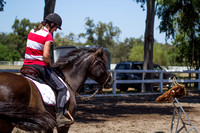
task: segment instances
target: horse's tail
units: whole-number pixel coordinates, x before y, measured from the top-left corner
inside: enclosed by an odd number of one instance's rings
[[[57,126],[55,120],[51,114],[46,111],[39,112],[39,110],[35,108],[28,107],[24,105],[19,105],[7,103],[0,102],[0,119],[2,119],[10,122],[14,124],[14,126],[15,126],[24,130],[31,131],[38,131],[50,129],[54,129],[52,128]]]

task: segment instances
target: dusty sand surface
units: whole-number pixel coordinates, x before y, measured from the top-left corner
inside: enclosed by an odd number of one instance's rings
[[[100,97],[102,98],[97,97],[90,101],[84,102],[78,102],[78,109],[77,113],[75,117],[76,122],[72,125],[70,129],[70,133],[169,133],[170,131],[171,124],[173,112],[173,108],[174,108],[172,103],[163,103],[165,104],[158,103],[154,100],[160,95],[148,95],[144,96],[132,96],[110,97]],[[200,99],[199,94],[191,94],[191,93],[179,100],[182,106],[186,112],[192,122],[198,131],[200,131]],[[184,115],[182,114],[182,115],[186,123]],[[182,126],[181,122],[179,126]],[[184,132],[186,130],[181,130]]]
[[[170,133],[170,130],[173,112],[173,103],[156,103],[155,99],[160,95],[140,95],[138,96],[131,96],[109,97],[96,97],[90,101],[80,102],[78,100],[78,105],[77,112],[75,116],[75,123],[70,127],[69,133]],[[188,93],[186,96],[179,100],[179,101],[192,122],[198,131],[200,131],[200,94],[196,93]],[[187,122],[184,116],[184,114],[182,114],[184,121]],[[178,127],[182,126],[181,121]],[[181,133],[186,132],[183,129]],[[177,122],[175,120],[175,128]],[[174,119],[177,120],[177,117]]]

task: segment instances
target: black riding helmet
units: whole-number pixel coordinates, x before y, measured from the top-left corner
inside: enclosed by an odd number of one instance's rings
[[[56,25],[60,27],[57,27],[61,30],[62,30],[61,27],[62,23],[62,19],[61,18],[58,14],[54,13],[52,13],[48,15],[45,17],[46,22],[47,21],[52,22],[56,24]]]

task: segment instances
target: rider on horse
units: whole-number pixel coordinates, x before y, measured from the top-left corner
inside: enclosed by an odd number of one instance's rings
[[[56,13],[52,13],[48,15],[47,15],[45,19],[40,23],[37,25],[35,29],[32,29],[28,35],[26,47],[25,58],[23,65],[24,66],[29,66],[34,68],[38,70],[40,74],[42,80],[46,82],[50,87],[54,89],[57,93],[58,94],[57,99],[56,112],[57,110],[56,116],[56,120],[58,125],[68,124],[71,120],[67,119],[64,115],[66,112],[64,111],[66,111],[64,107],[66,102],[67,92],[67,88],[66,86],[58,77],[52,70],[51,67],[50,50],[52,43],[53,45],[53,40],[52,33],[57,30],[57,28],[61,30],[62,21],[61,17],[57,14]]]

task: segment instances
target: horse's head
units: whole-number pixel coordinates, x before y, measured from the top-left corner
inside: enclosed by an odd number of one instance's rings
[[[112,86],[113,82],[113,80],[110,73],[106,67],[106,62],[107,60],[106,55],[103,51],[103,47],[99,48],[101,49],[90,49],[88,50],[84,49],[80,49],[74,50],[70,52],[66,55],[62,57],[61,56],[55,65],[55,66],[60,68],[63,72],[67,81],[74,88],[80,88],[84,83],[87,78],[90,78],[102,85],[102,88],[108,88]]]
[[[92,60],[88,70],[88,77],[94,80],[103,86],[101,87],[103,88],[108,88],[112,87],[113,81],[111,74],[106,67],[106,62],[107,60],[106,55],[103,51],[103,47],[100,48],[95,52],[91,54],[92,58]]]

